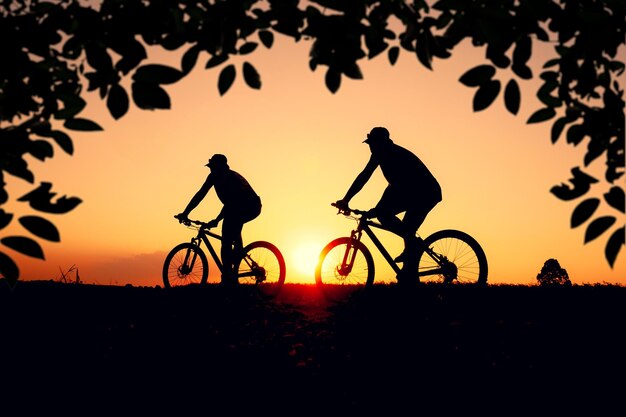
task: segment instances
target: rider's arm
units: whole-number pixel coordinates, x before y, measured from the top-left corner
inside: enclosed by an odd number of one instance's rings
[[[225,207],[223,206],[217,217],[213,220],[219,223],[224,217],[224,215]]]
[[[378,163],[374,157],[372,156],[365,167],[358,175],[348,190],[346,194],[342,200],[347,204],[364,186],[368,181],[371,177],[373,173],[378,166]]]
[[[186,216],[202,201],[207,194],[211,188],[213,184],[209,177],[198,191],[192,198],[185,209],[182,214]]]

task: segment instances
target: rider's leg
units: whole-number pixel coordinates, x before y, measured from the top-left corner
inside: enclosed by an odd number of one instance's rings
[[[403,238],[405,247],[403,252],[396,260],[404,255],[405,259],[407,254],[415,251],[417,226],[412,225],[419,220],[414,216],[409,216],[408,220],[406,212],[402,220],[396,215],[408,209],[406,202],[408,198],[404,193],[392,187],[387,187],[376,207],[374,209],[376,216],[380,222],[386,229]],[[397,277],[398,282],[407,282],[411,281],[415,282],[417,278],[417,262],[413,256],[404,263],[403,267]]]
[[[234,284],[238,283],[234,270],[235,254],[242,249],[242,240],[241,233],[243,224],[239,218],[226,216],[223,221],[222,230],[222,234],[221,255],[223,267],[222,276],[222,283],[229,284]]]
[[[244,223],[248,222],[258,217],[261,211],[261,204],[260,199],[256,198],[247,202],[242,202],[239,206],[229,208],[225,216],[222,228],[222,241],[221,252],[222,262],[224,266],[223,281],[227,283],[238,284],[238,279],[236,276],[237,271],[234,271],[234,263],[241,254],[243,247],[242,231]]]
[[[384,192],[381,198],[373,210],[375,216],[385,228],[395,234],[402,236],[403,232],[403,227],[402,220],[396,216],[407,208],[402,207],[401,200],[401,196],[397,190],[391,187],[387,187]]]
[[[420,242],[416,235],[417,231],[422,224],[429,213],[435,206],[438,202],[428,201],[420,201],[421,204],[415,205],[407,210],[402,221],[404,229],[403,235],[405,246],[405,250],[401,256],[403,264],[402,272],[408,275],[417,276],[420,253]]]

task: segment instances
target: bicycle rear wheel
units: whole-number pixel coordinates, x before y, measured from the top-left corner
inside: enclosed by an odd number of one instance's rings
[[[251,243],[244,248],[243,255],[239,260],[235,266],[235,271],[237,271],[239,283],[246,285],[257,285],[260,291],[264,294],[270,296],[274,296],[278,294],[284,285],[286,273],[286,267],[284,257],[278,248],[270,242],[262,241],[257,241]]]
[[[206,284],[208,277],[209,270],[206,255],[198,246],[189,242],[185,242],[178,245],[171,250],[165,259],[162,273],[163,277],[163,283],[165,288],[195,284]]]
[[[315,273],[316,284],[326,295],[330,295],[331,290],[337,293],[342,293],[341,287],[352,286],[365,287],[367,288],[373,286],[375,273],[373,258],[368,248],[361,241],[352,241],[350,237],[341,237],[332,241],[325,246],[320,254]],[[353,255],[355,257],[351,267],[347,266],[351,263],[349,262],[344,263],[344,259],[350,260]]]
[[[486,256],[483,249],[475,239],[466,233],[458,230],[447,229],[433,233],[424,240],[424,244],[435,252],[443,261],[443,267],[425,252],[420,254],[419,267],[420,281],[424,282],[433,281],[456,284],[487,284],[488,265]],[[441,269],[440,273],[434,274],[427,274],[436,269]]]

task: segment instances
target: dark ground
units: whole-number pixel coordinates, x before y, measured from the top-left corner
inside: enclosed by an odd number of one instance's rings
[[[69,413],[121,415],[224,415],[376,415],[448,415],[461,414],[522,415],[626,415],[626,287],[602,285],[547,288],[524,286],[490,286],[486,288],[449,288],[429,284],[408,292],[392,285],[376,286],[371,293],[351,292],[333,303],[321,297],[314,286],[287,285],[277,299],[267,300],[244,288],[229,292],[217,286],[166,291],[160,288],[147,288],[64,284],[53,282],[19,282],[12,290],[0,279],[0,306],[3,368],[0,372],[3,403],[15,411],[11,415],[65,415]]]

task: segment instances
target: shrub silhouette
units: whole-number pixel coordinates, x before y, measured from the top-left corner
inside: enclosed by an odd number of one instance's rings
[[[557,260],[552,258],[547,260],[544,264],[540,272],[537,276],[538,283],[542,286],[553,286],[560,285],[571,286],[571,282],[568,275],[567,271],[563,268],[562,268]]]

